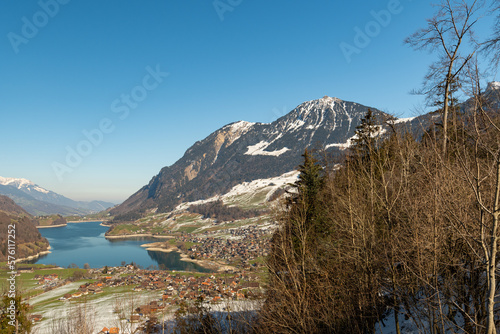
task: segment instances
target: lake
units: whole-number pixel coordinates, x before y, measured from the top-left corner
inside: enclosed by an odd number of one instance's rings
[[[154,266],[159,267],[161,263],[169,270],[208,272],[212,271],[194,263],[181,261],[180,254],[176,252],[167,253],[163,252],[148,251],[140,246],[145,243],[158,242],[158,239],[150,238],[118,239],[107,240],[104,236],[109,227],[100,226],[100,222],[87,222],[85,223],[70,223],[66,226],[62,227],[39,229],[40,233],[49,241],[51,248],[51,253],[30,261],[30,263],[53,264],[63,267],[67,267],[74,264],[81,268],[87,263],[93,268],[100,268],[106,266],[120,266],[124,260],[128,264],[132,262],[144,268]]]

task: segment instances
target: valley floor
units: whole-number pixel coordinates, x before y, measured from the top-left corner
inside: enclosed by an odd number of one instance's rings
[[[36,323],[34,333],[41,334],[55,333],[60,326],[82,326],[76,322],[81,318],[97,332],[103,328],[120,327],[120,333],[130,332],[153,316],[160,323],[168,322],[174,319],[175,311],[182,302],[193,303],[201,297],[210,310],[219,311],[226,309],[255,309],[262,299],[262,292],[259,275],[240,272],[217,274],[207,274],[184,272],[152,271],[137,269],[131,265],[87,270],[75,269],[49,268],[34,264],[34,270],[20,273],[16,279],[18,286],[23,287],[24,295],[33,297],[25,300],[32,308],[30,316],[43,319]],[[85,276],[73,282],[76,276]]]

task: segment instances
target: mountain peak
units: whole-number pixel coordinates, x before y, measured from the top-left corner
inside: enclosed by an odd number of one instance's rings
[[[19,189],[23,187],[29,186],[33,186],[35,185],[32,181],[22,178],[8,178],[0,176],[0,184],[5,185],[9,185],[17,187]]]
[[[244,121],[238,121],[229,124],[224,127],[225,128],[230,128],[231,132],[238,132],[246,130],[253,126],[256,123]]]
[[[344,101],[336,97],[331,97],[326,95],[322,97],[323,98],[307,101],[300,105],[299,108],[301,107],[306,110],[309,111],[313,109],[316,109],[317,111],[322,110],[331,109],[333,110],[336,105],[341,103],[344,102]]]
[[[324,96],[322,97],[324,98],[318,99],[321,101],[328,102],[332,102],[343,101],[335,97],[331,97],[326,95]]]
[[[366,114],[369,107],[357,103],[341,100],[335,97],[325,96],[318,99],[304,102],[271,123],[253,123],[240,121],[229,124],[215,131],[205,138],[197,142],[187,150],[183,157],[172,165],[164,168],[145,185],[120,205],[111,210],[111,214],[117,217],[115,221],[127,221],[131,216],[127,213],[143,214],[152,210],[163,212],[173,209],[180,203],[204,199],[223,194],[236,185],[254,180],[273,178],[295,170],[302,162],[302,155],[305,149],[324,144],[334,155],[354,136],[356,128]],[[383,113],[374,108],[371,108],[374,112]]]
[[[500,82],[494,81],[489,83],[488,84],[487,90],[500,90]]]

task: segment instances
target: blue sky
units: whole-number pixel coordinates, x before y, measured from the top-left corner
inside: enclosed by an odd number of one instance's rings
[[[433,57],[424,52],[417,52],[404,45],[403,39],[423,25],[435,10],[428,1],[394,0],[381,1],[361,0],[354,1],[234,0],[201,1],[59,0],[24,1],[8,0],[0,2],[0,95],[1,125],[0,176],[26,178],[46,188],[78,200],[100,199],[121,202],[144,185],[163,167],[174,163],[194,143],[226,124],[236,121],[271,122],[303,102],[327,95],[372,106],[398,116],[413,116],[423,105],[423,98],[408,94],[412,89],[418,88]],[[373,37],[347,59],[340,45],[355,45],[355,28],[366,29],[374,20],[373,11],[390,10],[391,15],[372,33]],[[489,33],[491,21],[486,21],[477,31],[480,37]],[[72,150],[83,152],[78,160],[68,156]]]

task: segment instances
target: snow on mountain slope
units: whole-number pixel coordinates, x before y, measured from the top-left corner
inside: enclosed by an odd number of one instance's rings
[[[416,117],[410,117],[406,118],[400,118],[394,121],[394,124],[397,124],[409,122],[413,121]]]
[[[235,201],[252,197],[256,194],[268,193],[264,196],[262,196],[262,201],[268,201],[273,194],[279,189],[284,187],[297,181],[299,173],[298,171],[291,171],[280,176],[264,179],[257,179],[250,182],[244,182],[235,186],[228,192],[220,196],[216,196],[203,200],[183,203],[177,206],[174,210],[185,210],[193,205],[198,205],[221,200],[225,203],[230,203]]]
[[[340,149],[340,150],[344,150],[350,148],[358,138],[358,137],[357,133],[351,137],[344,143],[334,143],[325,145],[325,149],[330,149],[328,148],[336,147]],[[387,132],[387,130],[383,128],[379,128],[377,131],[372,134],[372,138],[381,136]],[[405,120],[407,121],[401,121],[404,122],[409,122],[412,118],[409,118]]]
[[[229,129],[231,135],[229,139],[228,137],[227,144],[225,145],[229,146],[237,140],[243,135],[247,133],[256,123],[249,122],[243,121],[239,121],[234,123],[232,123],[222,128],[225,129]]]
[[[27,188],[36,186],[34,183],[26,179],[22,178],[11,178],[1,177],[0,175],[0,184],[4,185],[13,186],[17,188],[18,189]],[[37,188],[39,188],[45,192],[49,192],[48,191],[40,187]]]
[[[254,155],[275,156],[279,156],[288,151],[289,149],[285,147],[279,150],[272,151],[270,152],[264,150],[272,143],[270,143],[266,141],[262,141],[254,145],[251,145],[247,147],[248,149],[246,153],[243,154],[248,155]]]
[[[239,121],[228,125],[228,127],[230,127],[233,132],[245,132],[247,131],[256,123],[244,121]]]
[[[0,176],[0,184],[2,185],[14,187],[28,194],[36,196],[36,193],[47,194],[52,193],[48,190],[39,186],[31,181],[23,178],[8,178]]]
[[[255,193],[264,188],[268,187],[272,188],[269,196],[265,196],[267,201],[274,191],[287,185],[296,182],[300,173],[299,171],[291,171],[280,176],[271,178],[263,179],[257,179],[250,182],[244,182],[238,185],[233,187],[230,191],[222,196],[221,195],[222,199],[227,200],[243,194],[251,193]]]

